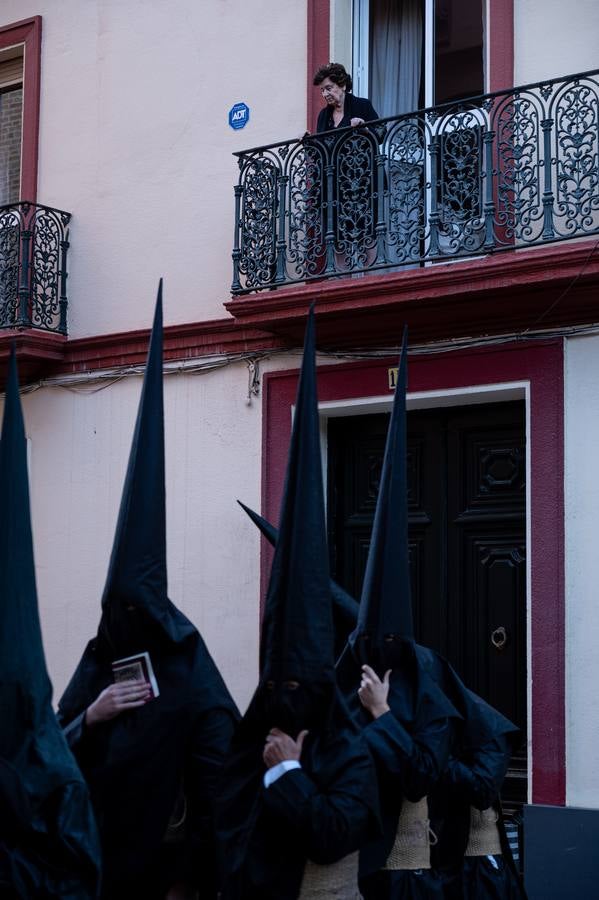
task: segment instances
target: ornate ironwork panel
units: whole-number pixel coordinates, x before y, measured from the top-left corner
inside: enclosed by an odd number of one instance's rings
[[[324,149],[319,143],[305,142],[292,149],[287,159],[288,197],[286,205],[288,241],[286,257],[286,273],[288,277],[302,279],[321,274],[324,267],[324,236],[326,225],[326,200],[323,195],[325,156]]]
[[[599,70],[516,88],[380,120],[355,128],[345,128],[237,153],[241,176],[235,189],[236,205],[233,294],[318,278],[432,263],[452,258],[478,255],[599,233]]]
[[[66,334],[67,297],[66,293],[68,240],[69,236],[68,227],[71,217],[69,213],[40,205],[22,202],[0,208],[0,328],[34,328]]]
[[[275,276],[275,250],[277,234],[277,213],[276,206],[279,169],[276,158],[270,154],[253,157],[242,170],[242,183],[243,189],[240,227],[241,231],[241,255],[239,261],[239,274],[244,277],[246,288],[257,288],[271,283]]]

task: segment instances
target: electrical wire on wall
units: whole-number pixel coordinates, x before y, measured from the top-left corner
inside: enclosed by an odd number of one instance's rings
[[[163,368],[165,376],[180,375],[203,375],[236,364],[245,363],[248,369],[247,396],[248,404],[259,394],[261,381],[260,374],[261,364],[265,361],[283,357],[301,357],[301,348],[283,348],[262,353],[248,352],[188,361],[167,361]],[[409,356],[436,355],[480,347],[498,346],[510,343],[599,334],[599,322],[591,325],[565,327],[484,337],[458,338],[419,345],[409,346]],[[36,381],[21,388],[21,394],[28,394],[44,388],[60,388],[82,394],[93,394],[110,387],[126,378],[141,377],[145,370],[145,363],[136,366],[108,368],[104,370],[61,375]],[[318,360],[352,361],[391,358],[399,354],[401,348],[399,344],[370,348],[354,348],[341,351],[318,350]]]

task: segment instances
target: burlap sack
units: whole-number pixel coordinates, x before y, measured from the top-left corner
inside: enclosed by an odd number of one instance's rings
[[[356,852],[345,857],[337,863],[326,865],[318,865],[308,860],[305,868],[298,900],[361,900],[361,895],[358,888],[358,866],[359,854]]]
[[[404,799],[397,829],[395,841],[384,868],[388,870],[403,870],[430,869],[430,843],[436,843],[436,838],[430,829],[427,798],[425,797],[416,803],[412,803]]]
[[[491,807],[481,811],[471,806],[470,813],[470,828],[468,844],[464,856],[479,856],[496,855],[502,853],[499,831],[497,824],[499,814]]]

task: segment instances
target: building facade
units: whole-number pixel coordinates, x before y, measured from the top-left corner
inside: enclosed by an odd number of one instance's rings
[[[415,610],[420,639],[445,652],[472,685],[522,727],[523,743],[512,762],[505,798],[509,811],[552,812],[564,830],[568,809],[599,810],[599,699],[596,526],[599,503],[595,459],[599,436],[599,58],[599,8],[593,0],[574,0],[567,12],[554,0],[282,0],[154,3],[150,0],[3,0],[0,23],[0,360],[17,344],[28,438],[38,586],[49,668],[59,695],[95,628],[133,426],[158,277],[165,277],[165,396],[170,597],[199,627],[240,706],[248,701],[256,681],[260,611],[271,556],[235,499],[277,521],[306,310],[316,301],[320,400],[332,570],[349,591],[359,594],[402,330],[409,328],[410,532]],[[323,102],[311,76],[332,58],[352,71],[356,94],[370,97],[384,123],[320,141],[312,137]],[[531,817],[530,896],[535,896],[534,837],[546,826]]]

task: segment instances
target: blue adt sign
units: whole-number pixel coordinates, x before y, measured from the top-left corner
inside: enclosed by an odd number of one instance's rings
[[[236,130],[244,128],[247,123],[248,123],[250,115],[250,110],[246,103],[241,102],[236,104],[229,110],[228,119],[230,127]]]

